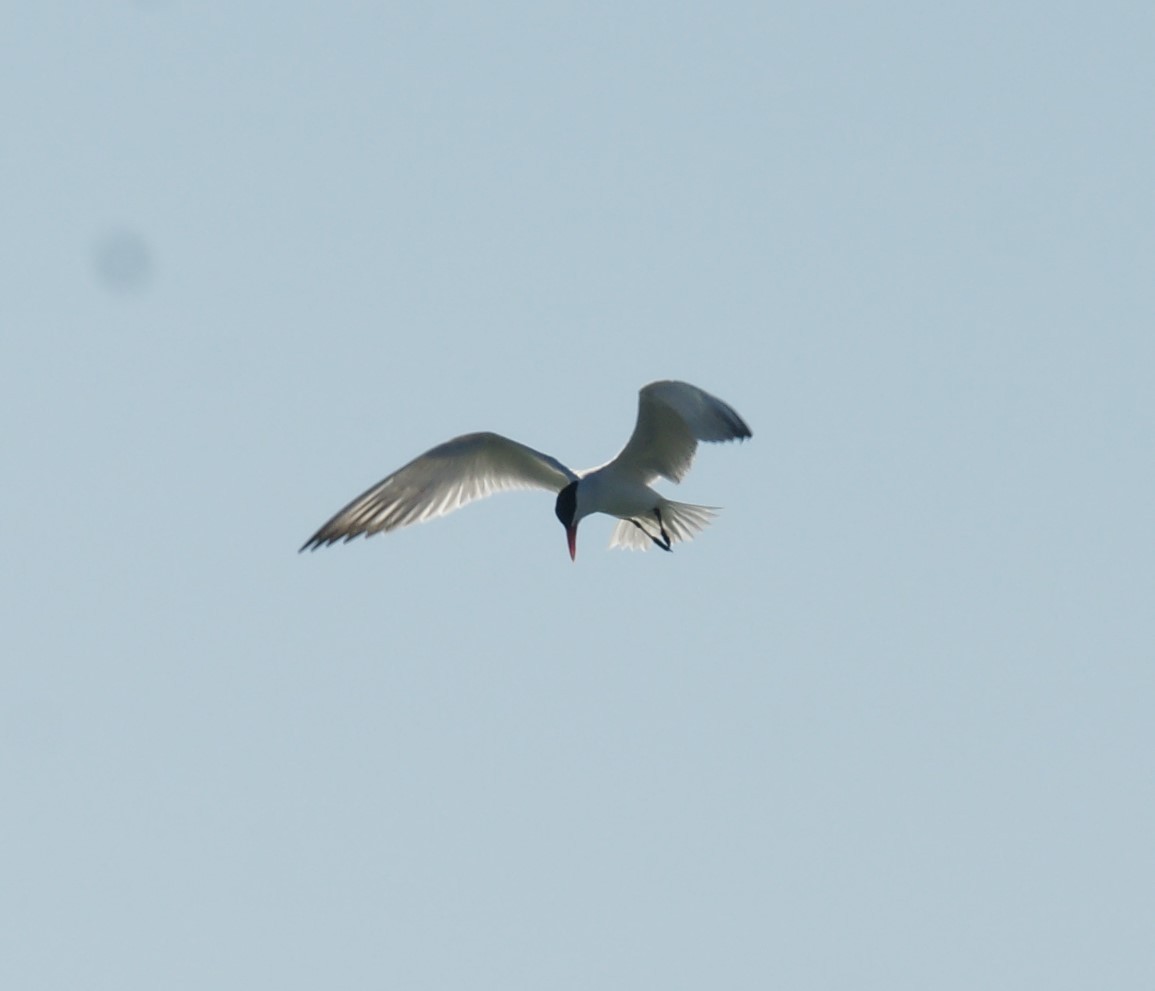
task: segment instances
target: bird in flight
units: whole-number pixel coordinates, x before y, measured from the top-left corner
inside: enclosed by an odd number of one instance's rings
[[[570,559],[576,559],[577,523],[594,512],[618,518],[610,545],[644,550],[652,544],[669,552],[675,542],[689,540],[713,519],[717,509],[667,500],[650,486],[660,477],[679,483],[689,470],[699,441],[719,442],[752,437],[749,427],[731,406],[685,381],[656,381],[640,389],[636,426],[626,445],[614,459],[598,467],[575,472],[556,459],[494,432],[479,432],[456,437],[427,451],[360,495],[330,519],[299,550],[313,550],[362,535],[368,536],[439,517],[495,492],[523,488],[539,488],[557,493],[554,513],[566,529]]]

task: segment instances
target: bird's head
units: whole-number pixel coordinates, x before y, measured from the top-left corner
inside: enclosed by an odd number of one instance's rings
[[[566,529],[568,544],[571,560],[576,560],[577,510],[577,498],[578,480],[570,483],[559,492],[555,505],[555,515]]]

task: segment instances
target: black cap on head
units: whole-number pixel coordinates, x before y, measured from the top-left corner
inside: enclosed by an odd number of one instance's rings
[[[576,509],[576,496],[578,481],[570,483],[559,492],[555,505],[555,513],[560,522],[568,528],[572,526]]]

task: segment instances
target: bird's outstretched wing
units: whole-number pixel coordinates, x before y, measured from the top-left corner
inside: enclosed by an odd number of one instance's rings
[[[658,381],[645,386],[640,390],[637,422],[632,435],[624,448],[608,466],[623,476],[632,477],[647,485],[660,476],[678,483],[689,470],[699,441],[717,442],[752,437],[749,427],[729,405],[691,384],[677,381]]]
[[[302,551],[394,529],[447,514],[468,503],[500,491],[521,488],[536,488],[559,491],[578,476],[556,459],[495,433],[484,432],[460,436],[429,450],[359,496],[322,526],[302,547]]]

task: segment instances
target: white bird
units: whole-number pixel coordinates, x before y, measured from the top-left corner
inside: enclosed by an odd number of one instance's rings
[[[690,539],[713,519],[717,509],[669,501],[649,486],[660,477],[679,483],[689,470],[699,441],[718,442],[752,437],[749,427],[729,405],[687,382],[656,381],[641,388],[636,426],[626,445],[614,459],[598,467],[576,473],[554,458],[491,431],[464,435],[434,447],[366,491],[330,519],[301,547],[301,551],[391,530],[442,516],[475,500],[500,491],[521,488],[540,488],[558,493],[554,511],[566,530],[570,557],[575,560],[578,522],[596,512],[618,518],[610,545],[645,550],[651,543],[669,552],[673,543]]]

